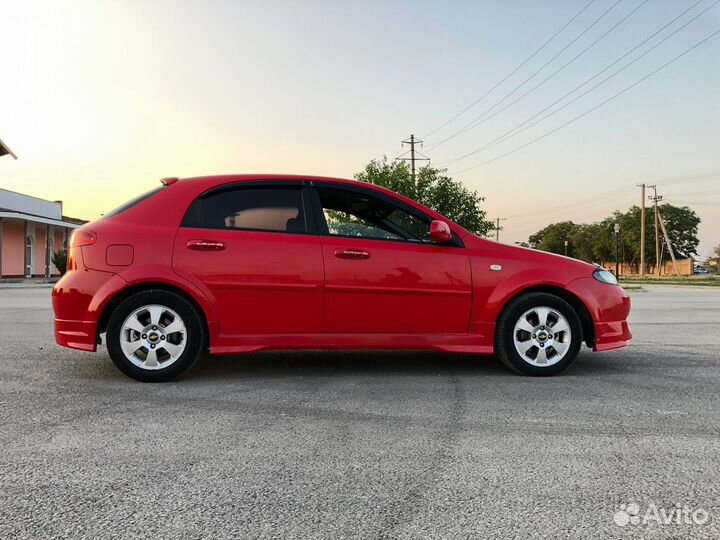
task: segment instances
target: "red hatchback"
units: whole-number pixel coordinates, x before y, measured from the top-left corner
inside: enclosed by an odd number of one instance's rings
[[[553,375],[572,364],[583,342],[597,351],[623,347],[631,337],[627,322],[631,300],[608,271],[577,260],[533,250],[499,244],[473,234],[428,208],[386,189],[356,181],[270,175],[244,175],[174,179],[75,231],[70,242],[68,271],[53,289],[56,340],[60,345],[94,352],[103,335],[112,361],[128,376],[145,381],[166,381],[192,367],[204,349],[217,354],[276,349],[435,349],[452,352],[496,354],[511,369],[529,375]]]

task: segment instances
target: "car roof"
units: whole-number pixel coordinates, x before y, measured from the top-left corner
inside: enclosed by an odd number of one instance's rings
[[[286,174],[275,174],[260,173],[256,174],[234,174],[199,176],[179,179],[183,184],[192,183],[197,183],[202,184],[205,188],[246,181],[280,181],[284,180],[307,181],[329,182],[333,183],[360,186],[382,192],[416,206],[423,206],[403,195],[381,186],[357,180],[310,175]]]
[[[274,180],[304,180],[311,181],[315,180],[322,181],[328,181],[346,183],[358,183],[361,181],[355,180],[312,175],[285,174],[271,173],[258,173],[256,174],[237,174],[209,175],[181,178],[182,182],[195,181],[213,181],[219,184],[227,182]]]

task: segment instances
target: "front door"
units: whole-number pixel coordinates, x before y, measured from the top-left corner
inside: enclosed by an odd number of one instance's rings
[[[200,281],[209,289],[219,310],[221,331],[225,334],[259,334],[320,332],[322,325],[322,313],[324,274],[321,247],[309,209],[309,198],[302,182],[249,184],[246,182],[214,190],[198,199],[192,204],[176,237],[173,264],[178,273]]]
[[[453,245],[437,245],[429,236],[431,218],[391,197],[379,195],[368,189],[315,182],[314,197],[320,229],[325,267],[325,331],[343,333],[468,333],[471,305],[471,275],[469,257],[457,238]]]

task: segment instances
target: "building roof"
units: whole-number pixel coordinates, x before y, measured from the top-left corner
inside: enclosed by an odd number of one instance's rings
[[[9,155],[13,157],[13,158],[17,160],[17,157],[4,142],[0,139],[0,157],[4,156],[5,155]]]
[[[5,189],[0,188],[0,207],[4,208],[12,212],[19,212],[45,218],[58,220],[62,220],[62,203],[59,201],[51,201]]]
[[[0,218],[15,219],[50,225],[66,228],[72,228],[72,229],[80,227],[83,224],[67,221],[47,218],[21,212],[7,211],[0,211]]]
[[[62,215],[62,202],[58,201],[50,201],[36,197],[0,188],[0,218],[16,219],[45,224],[68,228],[76,228],[87,222],[67,217]]]

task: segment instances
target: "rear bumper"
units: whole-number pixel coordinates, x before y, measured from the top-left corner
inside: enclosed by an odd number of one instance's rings
[[[52,300],[55,316],[54,327],[55,341],[62,346],[87,351],[95,351],[97,347],[97,332],[100,315],[109,298],[128,283],[116,274],[98,271],[74,270],[66,273],[53,288]]]
[[[97,323],[93,321],[82,321],[58,319],[56,318],[54,322],[54,331],[56,343],[65,347],[87,351],[95,351],[97,346],[96,339],[96,335]]]

